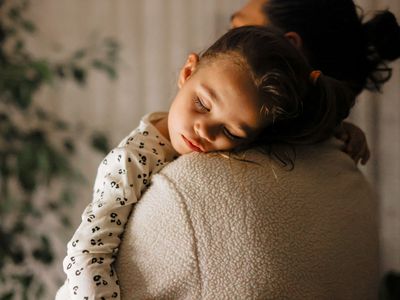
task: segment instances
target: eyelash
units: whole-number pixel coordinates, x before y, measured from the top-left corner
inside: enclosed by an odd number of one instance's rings
[[[195,105],[200,112],[208,112],[211,110],[207,108],[203,103],[200,98],[195,98],[194,101]]]
[[[233,133],[230,133],[228,129],[224,127],[223,130],[225,135],[230,139],[234,141],[236,141],[242,139],[242,138],[232,134]]]
[[[194,101],[195,105],[200,112],[210,112],[210,108],[209,110],[203,103],[200,98],[195,98]],[[242,138],[232,134],[233,133],[230,133],[228,129],[224,127],[223,130],[224,133],[229,139],[234,141],[242,139]]]

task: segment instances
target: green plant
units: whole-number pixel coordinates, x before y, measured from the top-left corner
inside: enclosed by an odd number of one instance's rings
[[[46,285],[30,266],[26,262],[33,261],[35,265],[47,266],[54,262],[54,251],[51,240],[47,233],[35,226],[49,213],[57,215],[57,220],[65,226],[69,225],[69,219],[63,209],[71,205],[73,200],[71,182],[80,176],[70,161],[75,151],[75,145],[70,133],[70,125],[60,119],[34,100],[40,89],[61,80],[72,80],[83,87],[91,71],[103,71],[112,79],[116,77],[116,64],[118,56],[118,44],[111,39],[105,39],[100,46],[83,48],[78,50],[65,60],[55,62],[45,58],[34,57],[27,48],[23,39],[36,33],[35,24],[23,17],[29,5],[29,0],[0,1],[0,288],[0,300],[11,299],[40,299],[46,295]],[[107,150],[107,138],[98,133],[93,136],[92,145],[103,151]],[[50,134],[55,132],[59,138],[55,141]],[[47,188],[57,193],[42,193]]]

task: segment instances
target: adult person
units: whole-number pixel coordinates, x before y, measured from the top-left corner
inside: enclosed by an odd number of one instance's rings
[[[297,147],[294,169],[289,170],[269,156],[253,151],[247,153],[245,158],[254,163],[248,163],[216,156],[212,157],[200,154],[185,155],[170,164],[153,177],[153,183],[134,210],[127,225],[116,263],[116,268],[119,275],[122,299],[353,299],[376,299],[378,292],[378,261],[377,202],[368,184],[351,159],[341,151],[337,140],[333,139],[316,145]]]
[[[256,163],[246,163],[217,156],[210,159],[200,154],[185,155],[169,165],[153,178],[153,184],[137,206],[128,225],[117,262],[122,294],[127,300],[133,295],[138,299],[152,298],[201,299],[376,299],[378,294],[378,240],[376,199],[368,184],[356,167],[340,149],[339,141],[331,139],[316,145],[295,147],[296,157],[293,171],[284,167],[274,157],[254,151],[247,152],[245,159]],[[274,3],[280,8],[274,17],[252,16],[251,22],[241,25],[264,24],[268,21],[286,31],[286,36],[307,55],[314,67],[349,84],[357,94],[367,86],[377,89],[385,78],[376,81],[376,71],[384,60],[397,57],[383,55],[388,50],[379,42],[380,30],[389,28],[376,20],[363,28],[352,1],[267,1],[253,0],[248,3],[259,5],[256,12],[264,12],[265,3]],[[354,57],[332,63],[336,56],[331,54],[329,45],[335,46],[333,53],[342,57],[357,51],[351,45],[361,37],[343,39],[351,32],[350,24],[360,29],[376,43],[372,48],[365,43],[364,53],[374,50],[374,64],[363,65],[367,61],[353,63]],[[287,19],[302,24],[308,31],[302,31],[297,27],[283,27],[273,21],[286,12],[293,12]],[[316,5],[317,18],[303,15],[306,5]],[[331,8],[321,9],[320,3],[331,4]],[[234,25],[240,15],[236,14],[232,21]],[[347,19],[347,13],[354,17]],[[335,27],[340,31],[334,34]],[[383,14],[385,20],[389,14]],[[348,22],[343,25],[342,19]]]
[[[249,0],[244,6],[231,16],[231,27],[237,27],[248,25],[261,25],[277,27],[284,31],[286,36],[307,58],[312,66],[327,75],[347,83],[357,96],[364,89],[379,91],[384,83],[391,78],[391,69],[385,64],[400,57],[400,29],[395,17],[390,11],[377,12],[371,20],[363,23],[363,16],[359,16],[355,3],[351,0],[327,0],[323,1],[317,0]]]
[[[254,163],[248,163],[218,156],[210,158],[200,154],[185,155],[169,165],[153,178],[153,184],[137,206],[130,218],[117,261],[116,269],[120,276],[120,284],[123,298],[128,299],[228,299],[232,298],[293,299],[375,299],[377,294],[378,270],[378,250],[376,215],[376,201],[366,181],[348,157],[340,151],[339,141],[329,140],[316,145],[296,147],[296,157],[293,170],[288,170],[272,157],[255,151],[247,152],[245,159]],[[282,150],[293,151],[292,147]]]

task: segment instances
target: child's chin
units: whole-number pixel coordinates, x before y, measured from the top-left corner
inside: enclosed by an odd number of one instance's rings
[[[184,145],[182,145],[176,141],[174,140],[172,140],[171,143],[175,151],[178,152],[179,155],[181,155],[185,154],[190,153],[190,150],[185,148]]]
[[[177,149],[176,151],[181,155],[192,153],[195,152],[188,149]]]

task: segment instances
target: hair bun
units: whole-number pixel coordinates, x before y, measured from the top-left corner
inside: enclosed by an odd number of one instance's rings
[[[378,13],[370,20],[363,25],[367,38],[369,42],[375,49],[380,58],[384,60],[392,61],[400,57],[400,28],[395,16],[387,10]]]

